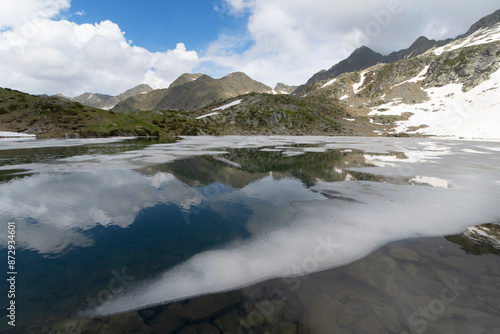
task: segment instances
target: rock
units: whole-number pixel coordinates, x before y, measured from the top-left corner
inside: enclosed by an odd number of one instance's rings
[[[198,334],[197,326],[193,324],[189,324],[187,325],[177,332],[175,333],[178,334]]]
[[[241,320],[240,324],[247,328],[255,327],[264,322],[268,322],[270,323],[274,321],[276,316],[286,305],[285,303],[268,300],[264,300],[256,303],[254,309],[248,316]]]
[[[346,267],[344,271],[348,274],[364,282],[389,296],[394,297],[399,294],[399,288],[394,277],[401,276],[397,266],[397,265],[393,259],[380,253],[374,253],[369,257],[354,263]]]
[[[222,332],[223,333],[237,333],[238,325],[239,327],[238,316],[238,312],[237,310],[233,310],[221,316],[214,320],[214,324],[218,326]]]
[[[220,330],[214,326],[208,323],[204,323],[198,326],[198,331],[199,333],[208,334],[220,334]]]
[[[181,308],[181,305],[177,303],[171,305],[164,311],[160,313],[151,321],[152,325],[151,329],[151,333],[166,334],[172,333],[184,326],[186,322],[178,313]]]
[[[373,313],[382,324],[388,329],[392,332],[396,333],[400,333],[404,331],[404,328],[402,324],[402,319],[398,315],[394,307],[389,305],[384,305],[376,306],[376,305],[372,307]]]
[[[418,272],[418,268],[414,265],[412,263],[408,263],[403,266],[403,267],[406,272],[415,277]]]
[[[342,328],[336,320],[337,315],[342,306],[342,304],[330,296],[318,294],[312,301],[301,321],[298,332],[303,333],[353,333],[349,328]]]
[[[366,312],[360,304],[356,303],[350,303],[345,305],[344,305],[339,309],[338,313],[337,320],[340,325],[345,327],[351,325],[360,319],[365,316]]]
[[[389,256],[390,256],[394,259],[409,261],[415,262],[419,262],[420,258],[420,256],[416,253],[406,248],[400,246],[394,245],[390,247],[389,252]]]
[[[109,321],[103,325],[101,330],[98,332],[101,334],[133,333],[148,333],[147,326],[143,322],[142,318],[138,315],[137,311],[125,314],[111,317]]]
[[[279,325],[279,333],[282,334],[296,334],[297,332],[297,326],[295,323],[285,322],[281,322]]]
[[[225,309],[235,304],[240,302],[240,298],[238,293],[233,292],[228,293],[224,293],[213,295],[204,296],[196,298],[190,301],[179,311],[179,315],[186,319],[190,321],[194,321],[203,319],[208,318]]]
[[[357,334],[363,334],[367,333],[374,334],[385,334],[388,332],[387,330],[374,315],[369,315],[353,325],[354,333]]]
[[[153,308],[154,309],[146,309],[138,311],[139,315],[144,318],[147,319],[151,319],[156,315],[157,311],[157,310]]]

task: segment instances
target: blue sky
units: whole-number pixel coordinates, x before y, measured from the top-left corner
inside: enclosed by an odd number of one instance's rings
[[[218,78],[238,70],[272,87],[280,82],[292,85],[302,84],[319,70],[329,68],[364,44],[383,55],[407,47],[421,35],[436,39],[454,37],[464,32],[476,21],[500,8],[497,0],[482,0],[480,6],[469,0],[210,0],[145,0],[140,2],[136,0],[0,0],[0,86],[12,88],[34,94],[63,94],[72,97],[87,92],[115,95],[144,82],[155,88],[165,88],[183,73],[204,73]]]
[[[235,17],[227,14],[226,6],[221,1],[191,0],[178,1],[170,0],[147,0],[143,1],[129,0],[94,1],[82,0],[72,0],[71,5],[71,12],[82,12],[81,16],[73,14],[69,20],[80,24],[99,22],[106,20],[110,20],[118,24],[125,33],[125,37],[136,45],[141,46],[153,52],[158,51],[162,52],[175,48],[177,43],[184,43],[188,49],[193,49],[200,52],[206,49],[211,41],[216,40],[219,34],[224,31],[245,31],[246,16],[242,15]]]

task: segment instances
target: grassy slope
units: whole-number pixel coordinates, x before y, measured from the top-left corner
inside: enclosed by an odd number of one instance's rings
[[[378,126],[371,123],[368,117],[357,118],[355,122],[347,120],[352,114],[352,110],[335,99],[320,96],[312,97],[301,97],[286,95],[277,95],[252,93],[231,100],[242,99],[241,103],[222,111],[217,115],[204,118],[204,122],[212,127],[219,128],[223,134],[241,134],[245,135],[264,134],[305,135],[373,135],[375,130],[381,130]],[[197,111],[199,115],[209,113],[222,103],[218,103]]]
[[[84,106],[78,103],[72,102],[55,97],[39,97],[13,90],[0,88],[0,131],[9,131],[34,133],[40,138],[72,136],[91,137],[128,135],[153,136],[194,135],[198,133],[217,134],[214,130],[205,125],[200,121],[192,119],[186,113],[178,112],[131,112],[117,113]]]
[[[313,97],[303,98],[291,96],[253,93],[236,98],[243,99],[242,103],[225,110],[215,117],[196,119],[197,116],[211,112],[215,108],[233,100],[226,100],[197,111],[135,111],[113,112],[85,106],[55,97],[39,97],[8,89],[0,89],[0,130],[31,133],[37,134],[38,138],[71,137],[138,136],[157,136],[164,137],[182,135],[196,135],[200,134],[215,135],[231,134],[248,135],[260,134],[305,135],[373,135],[373,130],[377,130],[376,126],[370,123],[368,118],[357,118],[355,122],[345,120],[351,115],[351,111],[334,99],[323,97]]]

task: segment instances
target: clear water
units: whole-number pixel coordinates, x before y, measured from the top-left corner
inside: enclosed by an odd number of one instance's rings
[[[245,287],[271,278],[292,277],[346,265],[362,258],[389,242],[411,238],[441,236],[460,232],[473,225],[498,222],[500,218],[500,149],[498,143],[416,139],[303,137],[190,137],[174,143],[140,140],[92,141],[44,141],[0,144],[0,220],[2,224],[0,258],[7,260],[7,222],[16,221],[17,319],[19,325],[38,322],[51,317],[78,315],[98,316],[130,311],[211,293]],[[1,291],[9,290],[3,281]],[[1,329],[9,328],[4,321]]]

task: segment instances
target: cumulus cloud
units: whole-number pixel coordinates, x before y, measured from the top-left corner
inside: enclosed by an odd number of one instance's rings
[[[239,36],[239,44],[243,43],[241,37],[246,37],[247,48],[245,52],[235,52],[228,42],[232,38],[225,34],[213,43],[207,51],[204,60],[230,69],[243,71],[255,78],[271,85],[279,81],[284,81],[290,84],[299,84],[305,82],[315,71],[328,68],[346,57],[356,48],[362,45],[366,45],[379,52],[385,54],[410,46],[415,39],[422,35],[432,38],[439,39],[454,37],[464,32],[478,19],[499,8],[496,0],[484,0],[480,6],[472,2],[464,0],[455,1],[449,0],[439,2],[428,0],[419,1],[405,0],[340,0],[336,1],[324,0],[224,0],[230,15],[238,15],[244,12],[248,13],[247,36]]]
[[[2,24],[0,34],[0,74],[2,86],[15,88],[32,93],[45,93],[50,94],[61,93],[71,96],[75,96],[87,91],[111,94],[117,94],[138,84],[146,83],[156,88],[166,87],[182,73],[189,72],[199,63],[197,51],[188,51],[183,43],[179,43],[174,50],[163,52],[151,52],[143,48],[131,45],[125,38],[124,33],[117,24],[108,21],[92,24],[78,24],[56,18],[61,12],[69,7],[69,1],[58,0],[37,2],[33,0],[10,6],[13,12],[3,12],[4,3],[2,3]]]

